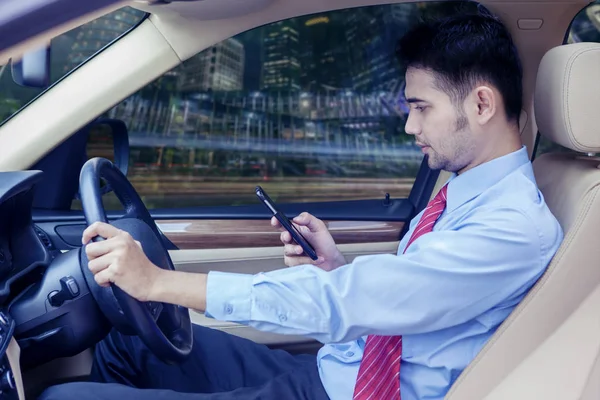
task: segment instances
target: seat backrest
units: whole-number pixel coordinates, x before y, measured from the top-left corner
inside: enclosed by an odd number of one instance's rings
[[[546,272],[455,383],[445,399],[455,400],[508,399],[581,400],[599,400],[600,395],[600,159],[589,153],[600,153],[600,43],[578,43],[553,48],[542,58],[537,75],[535,98],[535,117],[541,134],[549,140],[575,151],[544,154],[535,160],[534,168],[538,185],[548,205],[561,224],[566,236]]]

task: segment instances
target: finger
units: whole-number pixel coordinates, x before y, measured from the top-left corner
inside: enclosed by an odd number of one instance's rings
[[[301,227],[307,227],[311,232],[315,232],[321,230],[325,227],[323,222],[319,219],[307,212],[304,212],[294,218],[293,221],[301,230]]]
[[[104,287],[108,287],[113,280],[112,274],[111,270],[108,268],[103,270],[95,275],[94,276],[95,281],[101,286]]]
[[[284,230],[280,235],[280,239],[284,245],[291,244],[293,241],[293,239],[290,233],[286,230]]]
[[[104,241],[88,243],[85,247],[86,254],[89,260],[102,256],[114,250],[120,246],[121,242],[114,237]]]
[[[114,260],[115,256],[111,254],[106,254],[102,256],[88,262],[88,267],[93,274],[97,274],[110,266]]]
[[[313,217],[310,213],[306,212],[302,212],[302,213],[293,218],[293,222],[297,223],[298,224],[303,225],[307,224],[309,220]]]
[[[312,230],[307,226],[305,226],[294,223],[293,224],[300,233],[304,235],[309,235],[315,232]]]
[[[287,257],[288,256],[284,257],[284,261],[285,265],[289,267],[293,267],[301,265],[311,265],[318,266],[322,265],[325,261],[326,260],[322,257],[318,257],[317,261],[312,259],[308,257],[297,257],[299,256]]]
[[[288,256],[284,257],[285,266],[291,267],[303,265],[313,265],[317,266],[321,264],[323,262],[322,261],[318,263],[315,261],[306,256]]]
[[[311,264],[315,265],[319,265],[323,264],[325,260],[322,256],[318,256],[317,260],[314,260],[310,259]]]
[[[82,236],[82,243],[86,244],[96,236],[100,236],[106,239],[108,239],[118,235],[122,231],[117,228],[113,226],[106,223],[100,222],[96,222],[86,228]]]
[[[284,246],[284,255],[289,257],[303,255],[304,251],[301,246],[297,245],[288,244]]]
[[[284,261],[285,265],[289,267],[293,267],[301,265],[306,265],[311,264],[312,260],[308,257],[299,257],[295,256],[297,257],[284,257]]]
[[[282,225],[279,220],[278,221],[276,217],[272,217],[271,221],[271,225],[275,228],[279,230],[281,232],[285,232],[286,230]]]

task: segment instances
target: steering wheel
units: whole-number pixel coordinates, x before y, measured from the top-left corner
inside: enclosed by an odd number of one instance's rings
[[[98,285],[88,267],[88,260],[84,247],[80,251],[80,266],[92,294],[104,314],[118,331],[127,335],[137,335],[157,357],[170,364],[183,362],[192,350],[193,342],[192,326],[188,309],[180,306],[165,303],[141,302],[130,296],[114,284],[105,288]],[[108,223],[107,216],[102,202],[101,177],[110,186],[124,207],[126,212],[124,217],[114,221],[112,225],[129,233],[135,240],[139,241],[146,255],[154,264],[163,269],[174,270],[174,266],[155,223],[135,189],[119,169],[109,160],[102,158],[92,158],[83,165],[80,175],[80,196],[86,220],[88,225],[98,221]],[[104,240],[98,236],[93,241]]]

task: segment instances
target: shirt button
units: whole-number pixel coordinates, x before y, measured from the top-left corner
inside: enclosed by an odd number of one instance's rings
[[[347,353],[346,351],[346,356],[348,357],[352,357],[354,356],[354,352],[350,351],[348,351]]]
[[[227,314],[232,314],[233,310],[233,307],[230,305],[226,305],[225,310]]]
[[[279,319],[282,323],[283,322],[287,321],[287,316],[283,315],[282,313],[280,316],[279,314]]]

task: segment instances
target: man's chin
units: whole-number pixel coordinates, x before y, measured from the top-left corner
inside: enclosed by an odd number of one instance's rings
[[[428,158],[427,162],[430,169],[433,170],[439,170],[443,169],[444,165],[436,160],[434,159]]]

